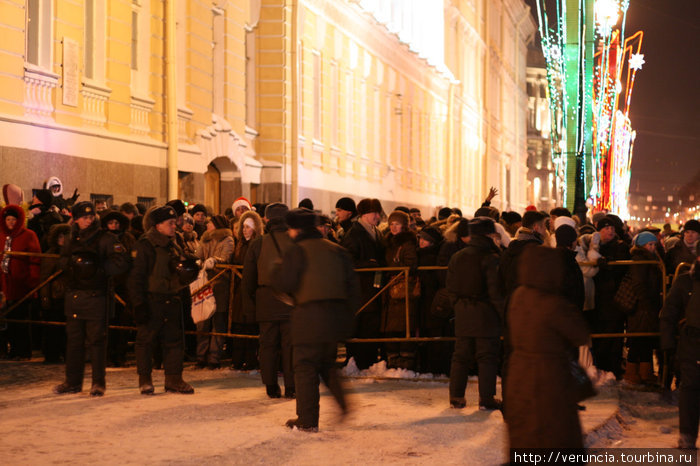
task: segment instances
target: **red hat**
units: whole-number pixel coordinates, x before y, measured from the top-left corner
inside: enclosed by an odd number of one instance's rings
[[[537,208],[533,205],[528,205],[525,210],[526,212],[533,211],[537,211]]]

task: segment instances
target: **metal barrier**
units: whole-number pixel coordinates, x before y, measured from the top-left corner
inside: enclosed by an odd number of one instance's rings
[[[415,342],[455,341],[456,337],[410,337],[410,304],[409,287],[410,267],[379,267],[377,268],[358,268],[354,270],[359,273],[398,272],[355,312],[355,316],[363,311],[383,293],[400,280],[404,280],[405,290],[405,337],[369,338],[360,339],[352,338],[346,341],[353,343],[404,342],[408,341]],[[230,291],[228,311],[228,328],[231,329],[235,287],[235,277],[242,278],[243,265],[223,264],[216,264],[216,268],[222,270],[192,294],[194,294],[211,285],[222,278],[226,272],[230,272]],[[45,286],[59,275],[61,271],[55,273],[43,281],[20,300],[16,302],[0,315],[0,321],[45,325],[65,325],[65,322],[32,321],[3,318],[10,312]],[[664,303],[666,299],[666,269],[663,261],[642,261],[625,260],[607,262],[609,266],[656,265],[662,270],[662,294]],[[660,336],[658,332],[650,333],[622,333],[592,334],[590,338],[622,338]],[[186,331],[187,334],[218,336],[231,338],[252,339],[257,339],[258,335],[235,334],[231,333]],[[61,256],[54,254],[18,252],[9,251],[3,254],[18,256],[43,257],[57,258]],[[447,270],[447,266],[423,266],[413,269],[417,271],[438,271]],[[109,329],[135,331],[137,327],[109,325]],[[681,263],[675,271],[674,280],[678,275],[681,267],[688,267],[692,264]],[[597,266],[597,262],[582,262],[578,265],[591,266]],[[115,293],[115,299],[123,305],[127,305],[123,299]]]

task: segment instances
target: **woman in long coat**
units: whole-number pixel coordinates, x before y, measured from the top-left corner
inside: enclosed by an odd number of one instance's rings
[[[36,234],[25,226],[25,212],[19,205],[8,205],[0,211],[0,290],[3,294],[8,308],[21,299],[39,283],[40,269],[39,257],[17,256],[10,256],[4,251],[38,253],[42,251]],[[31,359],[31,339],[29,326],[25,324],[9,322],[5,334],[10,347],[9,357],[15,359]],[[29,298],[7,315],[8,319],[28,320],[30,316],[30,302]]]
[[[389,229],[385,242],[386,246],[385,255],[387,266],[392,267],[407,267],[416,268],[418,263],[416,234],[409,230],[409,215],[401,211],[394,211],[388,217]],[[396,336],[401,337],[405,336],[406,326],[406,317],[405,298],[392,298],[389,293],[385,299],[382,315],[381,330],[385,336]],[[416,349],[414,344],[408,343],[386,343],[387,367],[394,368],[415,369],[415,357]],[[416,299],[409,299],[410,327],[411,333],[415,332],[418,325],[416,313]],[[406,292],[410,294],[414,283],[412,279]]]
[[[238,220],[236,230],[236,239],[233,257],[233,264],[242,265],[250,244],[255,239],[263,234],[263,226],[261,218],[256,211],[249,210],[242,214]],[[252,309],[254,306],[243,306],[243,300],[248,298],[241,290],[241,278],[235,274],[235,283],[232,316],[231,320],[232,324],[231,332],[240,334],[255,335],[259,333],[258,326],[254,315],[245,314],[244,309]],[[257,340],[251,339],[234,338],[232,342],[232,369],[248,370],[257,369],[257,352],[258,344]]]
[[[532,448],[583,448],[583,439],[574,390],[575,382],[571,372],[570,355],[578,347],[588,343],[590,337],[586,323],[579,310],[564,296],[565,251],[538,246],[527,249],[523,254],[519,267],[519,286],[512,295],[507,315],[512,351],[509,362],[505,390],[506,394],[505,415],[511,449]]]
[[[207,271],[207,279],[211,279],[221,271],[215,268],[216,264],[225,264],[230,262],[234,247],[232,231],[228,227],[228,222],[223,216],[217,215],[211,219],[196,251],[196,257],[202,261],[203,266]],[[216,309],[213,315],[207,320],[197,323],[197,332],[210,332],[225,333],[227,329],[230,288],[229,280],[222,276],[213,285],[213,291],[216,303]],[[224,341],[224,337],[201,335],[197,335],[197,360],[196,367],[202,368],[208,365],[210,369],[217,369],[221,367],[221,360]]]

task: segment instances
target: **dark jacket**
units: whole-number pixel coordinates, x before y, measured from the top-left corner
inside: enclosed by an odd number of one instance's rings
[[[430,311],[434,297],[440,287],[440,280],[438,270],[432,270],[428,271],[419,271],[418,274],[421,286],[421,295],[419,300],[418,311],[419,325],[424,329],[440,329],[444,328],[446,319],[433,316]],[[436,266],[441,243],[424,248],[419,248],[417,252],[418,256],[418,267],[432,266]]]
[[[272,274],[276,262],[281,261],[287,249],[291,246],[292,242],[286,232],[288,227],[283,223],[268,223],[269,232],[253,240],[250,245],[245,257],[242,282],[242,292],[247,294],[248,299],[244,299],[244,311],[249,315],[254,315],[257,322],[288,320],[292,309],[290,305],[283,301],[284,297],[271,287],[272,281]],[[275,240],[279,249],[279,252],[275,246]]]
[[[337,342],[348,337],[352,330],[353,314],[359,303],[359,285],[350,255],[345,249],[323,238],[316,229],[303,231],[285,253],[282,262],[276,268],[273,274],[273,284],[274,288],[295,298],[296,304],[291,316],[292,340],[294,344]]]
[[[635,306],[627,318],[627,331],[631,333],[638,332],[657,332],[659,328],[659,312],[662,306],[661,287],[661,270],[655,265],[648,264],[629,266],[629,273],[638,296]],[[658,260],[657,255],[639,247],[632,247],[631,255],[632,260],[639,261]]]
[[[489,237],[474,234],[466,246],[452,257],[448,266],[447,281],[447,288],[457,299],[455,306],[455,335],[459,337],[500,337],[502,332],[504,309],[504,296],[498,273],[500,250]]]
[[[80,230],[77,224],[72,225],[70,240],[64,248],[61,258],[61,265],[66,275],[66,289],[65,312],[67,316],[84,319],[100,319],[104,317],[106,310],[106,300],[109,290],[110,280],[114,277],[127,272],[130,264],[129,255],[116,236],[110,232],[101,229],[99,219],[95,218],[94,222],[86,229]]]
[[[508,364],[505,392],[505,417],[508,429],[510,448],[583,448],[582,434],[573,387],[574,383],[570,368],[569,355],[575,348],[588,342],[589,338],[588,328],[582,314],[564,295],[565,258],[563,250],[538,247],[528,249],[521,258],[519,280],[521,284],[513,293],[508,312],[509,339],[512,349]]]
[[[598,319],[606,321],[624,321],[625,315],[619,307],[614,301],[614,297],[627,270],[627,266],[616,266],[604,265],[599,267],[599,272],[594,276],[595,288],[595,300]],[[629,247],[622,241],[616,237],[607,243],[600,245],[600,254],[609,262],[630,259]]]
[[[682,236],[681,239],[667,251],[665,258],[666,273],[670,275],[674,274],[677,267],[683,262],[692,264],[696,261],[696,257],[692,250],[684,243]]]
[[[564,252],[565,267],[564,276],[564,290],[563,294],[566,299],[575,306],[579,311],[583,311],[585,299],[585,289],[583,275],[581,269],[576,260],[577,252],[566,248],[557,248]]]
[[[49,209],[45,209],[38,214],[32,217],[27,223],[27,228],[34,231],[38,238],[43,252],[49,247],[47,241],[50,228],[54,225],[64,223],[64,219],[59,213]]]
[[[45,310],[53,304],[58,302],[62,305],[65,293],[66,285],[66,274],[61,273],[47,285],[41,288],[40,293],[42,300],[42,306]],[[58,237],[64,234],[64,245],[68,242],[71,231],[71,227],[66,224],[56,224],[50,230],[47,239],[48,248],[46,252],[50,254],[61,254],[62,248],[58,243]],[[44,281],[55,273],[61,270],[59,258],[47,257],[42,259],[40,271],[40,281]]]
[[[518,260],[525,248],[534,245],[543,245],[543,240],[540,235],[522,226],[518,231],[514,240],[509,243],[509,245],[502,255],[499,267],[499,271],[506,295],[509,296],[517,288]]]
[[[673,283],[666,300],[660,313],[661,350],[673,350],[676,346],[676,334],[678,336],[679,324],[684,318],[688,320],[684,323],[692,328],[700,329],[700,284],[700,280],[695,270],[695,274],[688,272],[679,275]],[[696,304],[692,309],[690,305],[691,299],[695,300]]]
[[[384,247],[381,240],[381,236],[378,230],[376,230],[376,240],[370,234],[358,220],[353,222],[352,226],[345,234],[340,244],[347,249],[352,257],[355,268],[367,268],[380,267],[384,266]],[[374,287],[375,279],[375,273],[371,272],[358,272],[358,276],[362,295],[361,302],[366,303],[380,290]],[[365,314],[373,312],[377,313],[381,311],[381,300],[377,299],[365,308],[362,312]]]
[[[411,269],[416,269],[418,263],[417,250],[417,242],[416,235],[412,232],[402,232],[397,235],[389,234],[386,239],[386,248],[385,259],[388,267],[411,267]],[[406,318],[405,299],[393,299],[387,294],[384,301],[381,330],[384,332],[399,332],[404,333],[406,329]],[[410,329],[413,334],[418,325],[416,311],[417,302],[413,299],[409,299],[409,311]],[[415,282],[415,272],[411,272],[409,283],[409,287],[413,286]],[[393,277],[397,273],[389,273],[389,277]]]

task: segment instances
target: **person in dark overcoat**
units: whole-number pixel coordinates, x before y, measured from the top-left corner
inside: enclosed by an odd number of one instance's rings
[[[59,394],[80,392],[82,388],[85,363],[86,339],[90,354],[90,359],[92,366],[92,386],[90,392],[90,396],[102,396],[105,392],[106,339],[110,296],[110,282],[112,278],[128,271],[130,262],[126,249],[113,233],[101,229],[94,205],[90,202],[78,202],[72,208],[73,223],[70,240],[63,250],[60,264],[67,278],[64,308],[66,316],[66,377],[64,382],[53,388],[54,393]]]
[[[40,261],[38,257],[7,255],[4,251],[31,253],[40,253],[41,249],[39,240],[35,232],[25,226],[25,212],[20,206],[11,204],[4,207],[0,212],[0,291],[4,295],[8,308],[13,306],[39,284],[40,268]],[[9,342],[10,347],[8,357],[15,359],[30,359],[32,350],[30,327],[27,323],[8,322],[6,332],[0,332],[0,341],[5,345],[4,350]],[[8,314],[6,318],[20,320],[31,320],[31,298],[19,304]]]
[[[663,304],[661,295],[662,275],[661,270],[654,264],[641,264],[629,267],[629,273],[637,298],[633,308],[629,312],[627,316],[627,333],[658,332],[659,328],[659,312]],[[627,339],[628,352],[624,378],[627,383],[634,384],[644,383],[651,384],[657,382],[653,370],[653,352],[657,342],[656,337],[633,337]],[[656,236],[649,232],[643,232],[634,237],[634,245],[630,250],[632,261],[659,261],[656,251],[657,240]]]
[[[260,329],[259,350],[259,359],[262,382],[266,387],[267,396],[278,399],[282,396],[277,376],[281,358],[286,397],[291,399],[295,396],[290,319],[292,304],[285,295],[278,293],[272,286],[272,272],[275,264],[279,262],[292,243],[287,233],[286,215],[289,209],[285,204],[275,203],[266,206],[267,233],[253,240],[245,256],[242,283],[242,290],[247,296],[243,305],[252,306]]]
[[[511,297],[508,312],[509,339],[512,347],[508,365],[508,376],[505,381],[505,418],[508,430],[509,445],[511,449],[536,448],[583,448],[583,440],[576,399],[573,389],[575,382],[571,372],[571,353],[589,341],[590,335],[582,313],[564,296],[565,268],[565,251],[559,248],[553,249],[542,246],[536,246],[526,249],[520,259],[518,280],[520,284]]]
[[[385,266],[384,247],[381,234],[377,227],[381,218],[382,208],[380,200],[367,198],[360,201],[357,206],[358,217],[342,238],[341,245],[347,249],[353,259],[355,268],[373,268]],[[381,299],[376,299],[362,310],[355,318],[353,337],[358,338],[376,338],[380,336],[381,314]],[[347,344],[347,359],[353,358],[359,369],[366,369],[377,362],[380,345],[375,343]],[[362,293],[361,306],[368,302],[381,289],[383,277],[381,272],[358,272]]]
[[[678,448],[695,449],[700,419],[700,360],[700,242],[695,249],[697,257],[690,271],[679,275],[673,283],[660,314],[660,332],[661,336],[660,345],[663,352],[673,351],[676,347],[676,335],[681,334],[676,352],[676,357],[680,366],[679,407],[679,437]]]
[[[385,260],[388,267],[410,267],[409,286],[406,291],[409,295],[409,311],[410,333],[414,335],[418,325],[418,321],[416,313],[417,300],[410,295],[415,282],[415,269],[418,263],[416,234],[409,229],[409,215],[401,211],[393,211],[388,218],[389,229],[385,241]],[[385,337],[406,337],[406,310],[404,297],[394,298],[388,293],[384,296],[382,313],[381,330]],[[407,342],[396,343],[392,342],[385,344],[387,359],[387,367],[414,370],[416,349],[415,344]],[[398,272],[389,272],[389,278],[395,276]],[[403,277],[397,280],[403,281]]]
[[[235,246],[233,257],[233,263],[237,265],[243,265],[245,257],[251,243],[263,234],[263,224],[261,218],[256,211],[249,210],[241,215],[238,221]],[[233,307],[231,321],[231,332],[235,334],[258,335],[259,331],[254,312],[250,313],[245,312],[245,309],[251,309],[250,305],[244,307],[244,299],[250,299],[242,291],[241,277],[235,275]],[[239,370],[252,370],[258,368],[258,358],[257,353],[258,343],[255,339],[235,338],[231,341],[232,351],[232,368]]]
[[[469,222],[470,239],[466,246],[452,257],[448,266],[447,279],[447,289],[456,297],[455,312],[455,332],[457,339],[451,365],[449,391],[450,405],[456,408],[466,407],[465,393],[469,368],[476,362],[479,376],[479,407],[486,410],[501,409],[501,402],[495,398],[500,351],[500,341],[503,325],[503,309],[504,295],[498,272],[500,250],[495,242],[498,237],[493,220],[487,217],[477,217]]]
[[[41,260],[40,277],[40,282],[43,282],[51,276],[60,271],[61,273],[48,284],[40,289],[39,293],[41,299],[42,319],[47,321],[60,322],[65,322],[64,305],[64,300],[66,281],[66,277],[60,268],[60,259],[56,257],[46,257]],[[45,358],[44,362],[48,364],[60,362],[65,353],[65,329],[57,326],[49,325],[44,327],[42,343],[42,351]],[[64,246],[69,240],[71,232],[71,226],[67,224],[56,224],[50,228],[47,240],[48,248],[46,253],[60,255]]]
[[[183,317],[182,290],[197,278],[199,270],[195,258],[186,254],[176,243],[176,224],[177,214],[173,207],[167,205],[150,209],[145,216],[144,225],[150,226],[138,240],[133,251],[133,266],[127,280],[127,291],[134,310],[134,320],[137,325],[135,348],[140,394],[145,395],[153,395],[155,391],[151,376],[153,361],[153,348],[155,343],[159,341],[162,349],[165,378],[165,391],[186,394],[194,393],[193,387],[182,379],[184,353],[183,340]]]
[[[286,217],[294,243],[286,252],[282,261],[275,271],[273,285],[278,290],[293,296],[296,305],[292,313],[292,331],[297,407],[297,418],[286,422],[287,427],[316,432],[319,422],[319,378],[326,384],[344,414],[348,410],[336,363],[337,343],[348,337],[352,329],[353,312],[359,301],[359,284],[350,255],[341,247],[325,239],[316,228],[318,221],[315,212],[300,208],[291,211]]]

